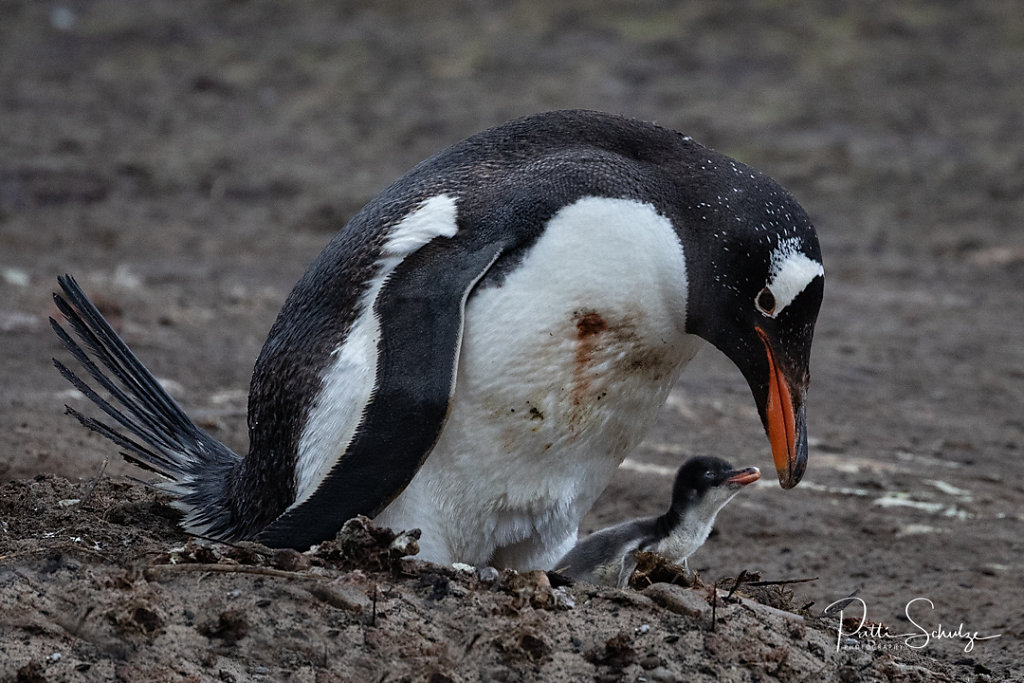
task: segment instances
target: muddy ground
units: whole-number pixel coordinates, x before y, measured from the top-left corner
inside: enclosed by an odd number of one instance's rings
[[[25,680],[387,680],[391,679],[606,680],[1024,680],[1024,554],[1024,235],[1024,15],[1015,1],[944,3],[500,3],[48,2],[0,0],[0,479],[0,676]],[[64,402],[82,405],[49,364],[61,351],[46,322],[56,275],[73,272],[138,353],[204,427],[244,452],[244,406],[251,364],[287,292],[308,263],[351,213],[411,165],[454,140],[521,114],[565,107],[595,108],[659,121],[771,174],[798,197],[818,226],[826,263],[826,295],[816,335],[808,416],[812,450],[805,480],[788,492],[769,479],[744,493],[721,514],[716,532],[691,562],[708,584],[756,570],[765,581],[809,577],[775,606],[804,611],[799,618],[722,596],[711,619],[711,588],[603,591],[577,586],[555,592],[538,576],[487,580],[408,560],[357,570],[336,558],[270,560],[256,553],[185,549],[166,502],[127,480],[113,448],[61,414]],[[666,506],[672,472],[689,455],[711,453],[770,471],[769,451],[745,383],[729,362],[709,348],[687,369],[647,442],[633,454],[588,518],[584,531]],[[835,653],[835,618],[814,616],[855,590],[873,621],[899,633],[945,629],[916,650],[899,638],[848,641]],[[970,644],[950,631],[1000,636]]]

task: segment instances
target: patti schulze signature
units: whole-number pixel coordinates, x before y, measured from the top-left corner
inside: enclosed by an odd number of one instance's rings
[[[912,615],[912,607],[918,603],[926,603],[934,611],[935,606],[931,599],[923,597],[916,597],[907,602],[904,611],[907,618],[917,630],[913,632],[894,634],[885,625],[878,623],[869,623],[867,617],[868,612],[866,603],[862,598],[851,597],[835,601],[825,608],[823,614],[829,615],[834,613],[835,608],[840,608],[838,612],[837,641],[836,651],[840,651],[844,639],[862,633],[864,637],[876,642],[892,639],[903,639],[903,644],[912,649],[920,649],[925,647],[933,640],[951,640],[955,639],[965,641],[964,652],[968,653],[973,650],[976,642],[998,638],[1002,634],[980,635],[979,631],[966,630],[962,621],[955,629],[943,628],[941,623],[930,629],[920,624]],[[862,610],[861,619],[854,630],[844,630],[844,608],[851,603],[859,603]]]

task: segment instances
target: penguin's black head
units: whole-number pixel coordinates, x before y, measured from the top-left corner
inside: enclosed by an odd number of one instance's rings
[[[715,457],[703,456],[690,459],[678,470],[673,489],[672,507],[679,510],[692,506],[710,497],[729,499],[741,488],[760,479],[760,471],[755,467],[735,470],[730,463]]]
[[[692,171],[698,177],[682,218],[690,228],[682,233],[687,261],[688,297],[686,330],[711,342],[737,365],[748,382],[770,442],[779,481],[783,488],[795,487],[805,471],[807,458],[805,398],[809,382],[809,359],[814,326],[823,296],[824,274],[819,243],[810,219],[796,201],[771,179],[739,163],[707,151],[705,163]]]

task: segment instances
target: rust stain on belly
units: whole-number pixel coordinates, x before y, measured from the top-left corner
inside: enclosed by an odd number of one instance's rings
[[[665,340],[652,345],[650,340],[645,340],[638,330],[639,320],[629,317],[623,319],[609,318],[594,310],[583,309],[572,313],[575,330],[574,359],[571,384],[568,388],[570,425],[574,430],[580,427],[585,418],[608,394],[610,388],[607,375],[611,373],[619,379],[629,376],[641,376],[653,382],[659,382],[674,366],[669,345]],[[598,377],[597,372],[603,373],[605,377]]]
[[[590,388],[590,380],[588,368],[592,361],[596,352],[604,341],[602,337],[609,331],[609,323],[597,311],[577,311],[574,315],[576,334],[575,357],[573,367],[573,379],[570,394],[571,399],[570,426],[576,427],[582,419]]]
[[[577,312],[575,317],[578,339],[582,341],[590,337],[595,336],[608,329],[608,323],[599,313],[592,311],[586,312]]]

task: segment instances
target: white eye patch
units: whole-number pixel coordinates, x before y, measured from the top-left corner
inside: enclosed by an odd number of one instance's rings
[[[759,293],[755,300],[755,304],[762,313],[772,318],[776,317],[817,277],[824,275],[823,264],[810,258],[799,250],[799,241],[794,239],[780,241],[772,255],[769,277],[765,290]],[[768,296],[764,296],[767,289]]]

